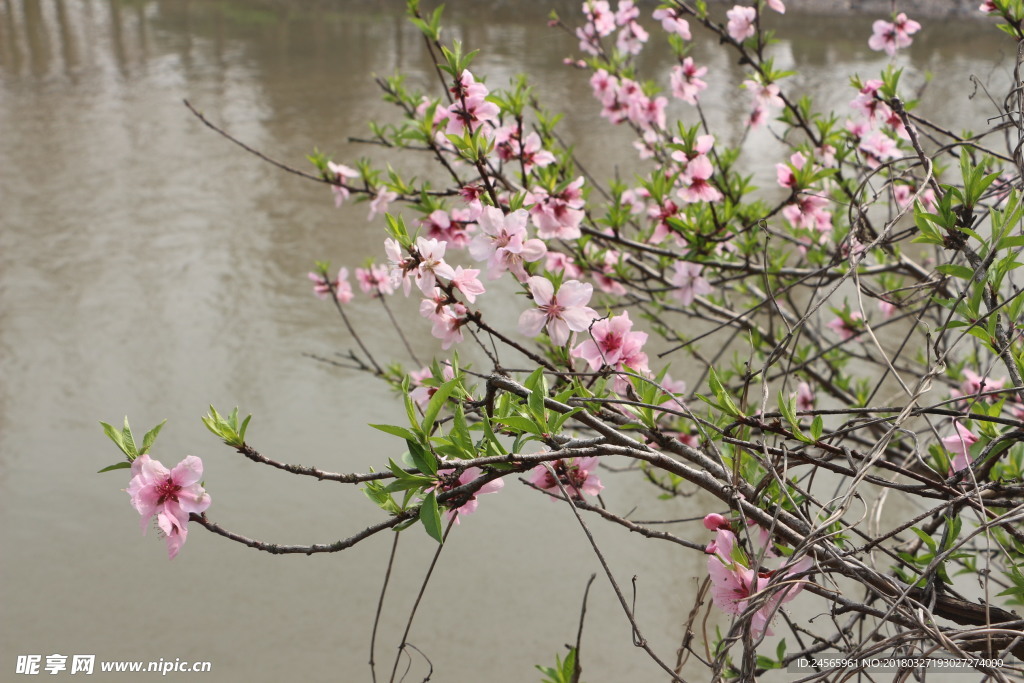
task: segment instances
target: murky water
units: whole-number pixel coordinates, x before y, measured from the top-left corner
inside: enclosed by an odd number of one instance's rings
[[[380,252],[381,224],[366,224],[364,205],[333,209],[328,190],[273,169],[199,125],[180,102],[185,98],[248,144],[297,167],[316,146],[343,160],[378,152],[345,142],[366,132],[365,121],[393,116],[367,74],[401,70],[425,87],[432,76],[419,36],[402,18],[402,2],[333,2],[5,0],[0,6],[0,513],[2,520],[0,679],[12,677],[17,655],[95,654],[99,660],[211,661],[210,681],[368,680],[369,633],[391,539],[381,536],[342,554],[272,557],[193,529],[182,555],[171,563],[153,531],[143,539],[125,493],[126,473],[93,474],[118,458],[96,423],[130,417],[138,430],[169,418],[154,454],[170,463],[191,452],[204,458],[212,519],[244,535],[284,543],[331,542],[380,518],[355,488],[280,475],[219,446],[198,420],[209,403],[254,414],[248,440],[271,457],[335,471],[364,471],[396,453],[396,442],[364,425],[401,420],[401,405],[376,381],[312,361],[304,353],[329,356],[352,343],[330,309],[311,297],[305,274],[317,258],[352,267]],[[430,658],[437,680],[525,681],[574,638],[586,576],[600,567],[568,511],[514,485],[488,497],[451,537],[409,639]],[[628,138],[589,135],[598,118],[584,75],[561,65],[576,41],[545,26],[547,3],[449,2],[450,35],[484,50],[476,68],[498,87],[520,70],[533,74],[538,93],[552,108],[570,111],[568,136],[598,175],[631,168]],[[638,576],[637,611],[646,635],[664,658],[673,659],[704,558],[594,524],[620,582]],[[993,108],[982,97],[966,101],[970,73],[985,79],[1010,68],[1011,46],[949,26],[928,26],[905,58],[909,77],[922,84],[926,70],[937,75],[923,95],[954,128]],[[842,73],[875,74],[885,61],[865,48],[871,20],[790,16],[780,25],[780,66],[799,64],[798,85],[839,105],[853,97]],[[655,666],[630,644],[630,632],[602,575],[591,593],[583,648],[590,681],[662,680]],[[378,638],[378,661],[386,672],[434,546],[416,530],[404,535]],[[698,42],[696,54],[719,79],[703,99],[722,138],[740,137],[745,102],[730,89],[743,75],[710,44]],[[706,513],[702,500],[655,502],[638,480],[608,474],[606,500],[613,509],[649,519],[694,516]],[[359,299],[350,306],[366,342],[384,359],[406,360],[375,302]],[[751,141],[750,154],[771,153],[775,142],[763,135]],[[426,676],[425,660],[413,658],[412,681]],[[415,347],[425,357],[436,347],[420,334]],[[403,166],[411,173],[426,172],[426,160]],[[668,56],[652,49],[650,67]]]

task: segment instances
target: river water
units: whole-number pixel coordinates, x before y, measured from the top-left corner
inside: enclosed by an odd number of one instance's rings
[[[204,128],[181,104],[185,98],[246,143],[297,167],[316,146],[348,161],[377,151],[346,142],[366,132],[365,122],[395,120],[368,74],[402,72],[424,87],[433,75],[418,35],[403,19],[403,3],[143,0],[3,0],[0,7],[0,513],[2,520],[0,679],[11,679],[19,655],[96,655],[97,660],[210,661],[212,673],[168,678],[215,681],[367,681],[370,629],[391,539],[381,536],[338,555],[274,557],[193,529],[181,555],[171,562],[152,529],[144,539],[125,492],[126,472],[95,474],[119,455],[98,427],[129,415],[137,431],[169,419],[153,453],[169,465],[190,452],[204,458],[211,519],[247,536],[280,543],[332,542],[380,519],[375,508],[352,487],[299,479],[250,462],[217,443],[198,420],[209,404],[254,414],[247,440],[269,456],[334,471],[364,471],[402,450],[366,423],[400,423],[402,405],[386,388],[356,372],[323,365],[303,354],[329,356],[352,345],[332,311],[312,296],[305,275],[318,258],[354,268],[369,254],[381,259],[381,222],[367,224],[365,204],[335,210],[326,188],[273,169]],[[451,536],[409,638],[431,660],[437,681],[539,681],[534,664],[551,665],[565,642],[574,642],[585,579],[600,568],[569,511],[510,481],[500,495],[488,496]],[[583,74],[560,64],[576,50],[573,38],[546,27],[546,2],[448,2],[450,36],[483,50],[476,67],[496,87],[521,70],[530,74],[549,107],[569,111],[567,136],[597,175],[630,169],[628,139],[605,134]],[[597,537],[624,587],[637,576],[637,612],[644,634],[664,657],[673,661],[704,558],[595,524]],[[972,73],[984,81],[1011,69],[1012,45],[954,24],[934,23],[899,60],[915,84],[935,74],[923,97],[953,128],[995,113],[983,96],[967,101]],[[799,65],[798,87],[840,106],[853,97],[844,73],[878,74],[886,59],[866,48],[872,17],[823,18],[790,14],[779,26],[778,66]],[[630,630],[601,574],[591,593],[583,644],[586,681],[663,680],[656,667],[630,643]],[[378,638],[378,661],[386,674],[434,546],[415,528],[403,536]],[[742,136],[745,96],[731,92],[743,71],[699,38],[695,53],[716,78],[704,101],[722,139]],[[703,498],[658,502],[637,478],[605,473],[607,504],[638,519],[697,517],[709,511]],[[350,308],[364,339],[381,359],[406,360],[375,302],[357,299]],[[776,149],[766,133],[749,141],[755,155]],[[417,654],[408,680],[423,680],[428,666]],[[652,68],[667,62],[667,53],[653,49],[643,63]],[[437,348],[421,333],[413,343],[423,357]],[[675,528],[703,542],[697,524]],[[428,172],[425,161],[404,165],[410,174]],[[95,680],[129,680],[122,675],[96,673]]]

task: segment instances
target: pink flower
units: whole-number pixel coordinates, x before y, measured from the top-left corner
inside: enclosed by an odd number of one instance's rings
[[[713,166],[706,155],[701,154],[689,161],[680,179],[682,186],[677,195],[685,202],[692,203],[701,201],[708,202],[716,202],[723,198],[722,193],[708,181],[713,173]]]
[[[845,317],[839,316],[829,322],[826,326],[831,329],[839,336],[842,341],[847,341],[859,335],[861,332],[860,326],[857,321],[863,321],[863,316],[858,310],[850,313]]]
[[[580,226],[585,215],[582,188],[585,179],[580,176],[559,193],[549,194],[544,188],[536,187],[526,195],[526,202],[533,205],[530,211],[531,220],[538,230],[538,237],[545,239],[575,239],[581,236]]]
[[[416,267],[415,259],[403,256],[401,245],[397,241],[388,237],[385,241],[385,252],[389,262],[389,271],[392,287],[397,287],[400,282],[407,297],[410,292],[412,281],[410,274]]]
[[[663,30],[669,33],[675,33],[685,40],[691,40],[691,34],[689,25],[687,20],[680,17],[677,11],[672,7],[667,9],[658,9],[654,10],[652,17],[656,20],[661,22]]]
[[[572,356],[585,360],[593,371],[599,370],[603,365],[619,369],[623,364],[637,369],[633,362],[641,357],[645,370],[648,357],[639,350],[647,342],[648,335],[644,332],[631,332],[633,323],[627,310],[620,315],[596,321],[590,327],[591,338],[584,341],[572,351]]]
[[[834,146],[826,144],[815,149],[815,155],[820,162],[822,166],[831,167],[835,165],[835,156],[836,150]]]
[[[645,43],[649,40],[649,35],[638,22],[631,21],[621,29],[617,37],[616,46],[617,50],[621,53],[635,55],[641,52]]]
[[[425,237],[446,243],[453,248],[461,248],[467,246],[469,241],[469,235],[464,223],[453,222],[452,217],[446,211],[439,209],[432,212],[420,221],[420,225],[426,230]]]
[[[427,239],[421,236],[417,238],[416,251],[421,259],[413,273],[413,277],[417,285],[424,294],[428,295],[432,292],[438,276],[451,280],[456,275],[451,266],[444,261],[444,256],[447,244],[434,239]]]
[[[815,394],[809,383],[803,381],[798,384],[797,391],[795,392],[797,409],[803,411],[809,411],[814,409],[815,405]]]
[[[727,25],[727,30],[731,38],[736,42],[741,43],[746,39],[754,35],[756,30],[754,22],[755,22],[757,12],[754,7],[746,7],[738,5],[727,11],[728,22]]]
[[[542,167],[547,166],[555,161],[554,155],[550,152],[543,149],[540,137],[536,132],[531,132],[526,138],[525,142],[520,142],[521,130],[519,124],[511,124],[497,129],[494,136],[495,149],[500,159],[506,162],[521,160],[525,171],[529,172],[535,166]]]
[[[677,261],[674,266],[675,272],[670,281],[676,288],[671,294],[685,306],[692,304],[696,296],[713,293],[713,288],[710,284],[701,274],[703,266],[696,263],[681,261]]]
[[[353,297],[353,293],[350,285],[348,282],[348,268],[342,267],[339,271],[337,278],[332,281],[328,281],[324,275],[312,272],[308,273],[309,279],[314,282],[314,294],[321,299],[325,299],[333,288],[337,300],[342,303],[349,303]]]
[[[878,308],[884,318],[889,319],[895,314],[899,307],[893,302],[883,299],[878,299]]]
[[[785,14],[786,10],[785,6],[782,0],[767,0],[767,5],[772,9],[781,14]]]
[[[445,133],[449,135],[461,135],[467,131],[471,133],[485,123],[493,125],[497,123],[500,110],[497,104],[485,100],[489,92],[484,84],[476,82],[470,71],[464,69],[457,83],[452,89],[454,96],[454,103],[448,107],[448,122]]]
[[[960,391],[952,391],[953,396],[975,397],[984,392],[997,391],[1003,388],[1006,382],[1005,378],[998,380],[982,376],[969,369],[964,369],[964,379],[960,387]],[[994,402],[999,400],[999,394],[982,397],[985,400]]]
[[[892,113],[891,109],[875,95],[884,84],[882,80],[870,79],[861,88],[857,97],[849,103],[850,107],[858,111],[866,117],[869,123],[873,124],[880,120],[887,120]]]
[[[994,13],[998,11],[998,9],[995,4],[993,0],[985,0],[979,7],[979,11],[987,13]]]
[[[700,78],[707,73],[707,67],[697,67],[691,57],[686,57],[681,65],[673,66],[670,76],[670,80],[673,96],[695,106],[699,93],[707,88],[707,83]]]
[[[477,496],[496,492],[502,489],[504,485],[503,479],[499,478],[488,482],[475,491],[467,500],[456,500],[450,503],[446,513],[448,520],[460,524],[459,516],[475,512],[478,505]],[[482,474],[482,470],[478,467],[470,467],[455,479],[453,467],[438,470],[438,481],[436,485],[427,491],[445,492],[472,482]]]
[[[452,215],[453,220],[475,221],[482,212],[483,207],[479,196],[483,193],[483,188],[478,185],[467,185],[459,188],[459,195],[466,205],[464,210],[453,210]]]
[[[520,281],[524,281],[528,278],[523,263],[536,261],[543,257],[547,249],[543,242],[538,239],[526,239],[526,224],[529,216],[524,208],[506,215],[498,208],[489,206],[484,208],[478,219],[480,230],[474,237],[468,248],[471,257],[478,261],[488,261],[490,279],[495,279],[507,270],[511,270]]]
[[[901,209],[908,207],[917,191],[916,187],[906,184],[897,184],[892,186],[893,197],[898,207]],[[926,188],[921,194],[918,199],[926,211],[930,211],[934,205],[935,199],[934,191],[930,188]]]
[[[579,39],[579,49],[582,51],[594,56],[599,55],[601,51],[600,38],[596,32],[593,24],[589,23],[576,29],[575,34]]]
[[[587,0],[583,5],[583,11],[588,23],[592,25],[594,30],[598,35],[603,37],[608,35],[614,31],[615,27],[615,16],[611,11],[609,3],[605,0]]]
[[[587,457],[557,460],[550,463],[550,467],[554,470],[557,481],[545,465],[538,465],[533,469],[529,481],[538,488],[559,493],[559,480],[571,498],[576,499],[582,499],[584,493],[596,497],[604,487],[597,476],[591,473],[597,466],[598,457]]]
[[[785,103],[780,94],[780,88],[776,83],[762,84],[757,81],[747,79],[741,85],[750,92],[753,98],[753,107],[748,122],[749,127],[756,128],[764,124],[773,108],[784,108]]]
[[[725,613],[738,616],[746,612],[751,600],[758,599],[761,592],[767,590],[773,591],[753,615],[750,622],[751,634],[756,639],[766,633],[770,635],[769,623],[781,604],[792,600],[802,591],[805,580],[792,581],[788,578],[804,572],[811,567],[811,558],[805,557],[787,569],[781,581],[771,579],[782,570],[756,572],[733,558],[736,537],[729,529],[718,527],[715,540],[707,548],[708,557],[707,566],[711,584],[712,601]]]
[[[971,466],[972,459],[969,452],[970,446],[978,441],[978,437],[968,429],[958,422],[954,422],[955,428],[957,433],[948,437],[942,439],[941,442],[946,451],[954,455],[951,465],[951,472],[958,472]]]
[[[806,163],[806,158],[799,151],[790,156],[790,164],[776,163],[777,175],[777,181],[780,186],[786,188],[792,188],[796,187],[796,182],[795,171],[803,169]]]
[[[900,13],[893,22],[878,20],[873,23],[873,33],[868,42],[870,49],[878,51],[884,51],[891,57],[895,55],[897,50],[908,46],[913,42],[910,36],[920,30],[921,26],[918,22],[908,19],[905,13]]]
[[[618,26],[624,26],[632,22],[640,16],[640,12],[633,0],[619,0],[618,8],[615,14],[615,21]]]
[[[208,508],[212,500],[199,483],[202,479],[203,469],[202,459],[189,455],[169,472],[159,461],[152,460],[149,455],[143,454],[134,459],[131,468],[132,476],[127,491],[130,495],[132,504],[142,517],[141,526],[144,535],[149,521],[155,514],[159,527],[166,539],[169,557],[174,558],[187,538],[187,525],[190,513],[200,514]]]
[[[334,195],[335,205],[338,209],[350,195],[349,189],[344,184],[346,178],[353,178],[361,176],[359,172],[349,167],[342,164],[338,164],[328,161],[327,166],[334,176],[333,180],[339,184],[332,184],[331,188]]]
[[[704,517],[702,524],[710,531],[727,530],[731,530],[731,521],[722,515],[717,513],[710,513]]]
[[[594,269],[589,272],[602,292],[608,293],[617,296],[621,296],[626,294],[626,290],[622,283],[615,279],[615,268],[620,262],[620,253],[611,249],[604,251],[603,256],[598,256],[597,260],[603,262]],[[589,243],[587,252],[592,250],[593,243]]]
[[[764,84],[754,80],[749,79],[742,82],[742,86],[749,91],[755,103],[763,106],[768,109],[777,108],[783,108],[785,103],[780,94],[780,87],[775,83]]]
[[[370,209],[367,220],[372,220],[378,213],[382,214],[387,212],[389,204],[396,199],[398,195],[394,192],[384,190],[377,193],[370,203]]]
[[[441,306],[432,316],[428,316],[433,320],[432,335],[442,341],[442,349],[447,350],[453,345],[464,340],[461,329],[468,321],[466,317],[468,311],[464,305],[460,303]],[[430,299],[425,299],[421,304],[421,313],[424,313],[424,304],[433,303]]]
[[[619,82],[616,76],[611,75],[604,69],[598,69],[591,78],[590,81],[594,96],[605,105],[616,98],[619,87]]]
[[[712,584],[711,591],[713,603],[728,615],[739,615],[744,611],[751,594],[751,585],[756,580],[755,573],[751,570],[730,560],[727,562],[716,552],[707,559],[707,568]]]
[[[432,377],[432,369],[425,367],[418,371],[409,371],[410,383],[413,388],[409,394],[410,398],[418,405],[421,410],[425,410],[430,400],[439,387],[426,385],[423,381]],[[442,382],[454,379],[454,369],[450,364],[445,363],[442,368],[442,378],[439,378]]]
[[[766,107],[760,104],[755,104],[750,113],[747,120],[747,126],[753,129],[755,129],[765,124],[769,113]]]
[[[474,303],[477,297],[486,291],[478,277],[480,271],[477,269],[465,269],[461,266],[457,266],[451,278],[451,283],[455,288],[459,289],[470,303]]]
[[[889,159],[895,158],[899,153],[899,151],[897,143],[880,131],[875,131],[870,137],[863,139],[858,147],[860,151],[864,153],[866,162],[871,168],[876,168],[882,163]]]
[[[362,291],[373,296],[389,295],[394,292],[394,287],[391,281],[388,267],[383,265],[371,265],[368,269],[356,268],[355,273],[356,278]]]
[[[594,319],[600,317],[598,313],[586,305],[592,297],[593,286],[574,280],[564,281],[556,294],[550,280],[535,275],[528,279],[528,286],[538,307],[522,312],[518,325],[520,332],[530,337],[536,337],[545,325],[553,345],[562,346],[568,341],[571,331],[579,332],[586,331]]]
[[[545,270],[552,272],[561,272],[566,277],[570,279],[578,279],[582,277],[583,273],[582,269],[576,265],[574,258],[561,252],[553,251],[548,251],[545,257]]]
[[[784,218],[795,228],[816,230],[821,233],[826,233],[832,231],[832,213],[823,209],[830,204],[827,198],[812,194],[802,194],[797,197],[796,201],[786,205],[782,211]]]

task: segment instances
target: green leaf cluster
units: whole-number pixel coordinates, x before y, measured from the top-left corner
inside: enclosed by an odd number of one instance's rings
[[[237,406],[227,417],[222,416],[211,404],[209,414],[201,419],[211,433],[219,437],[225,444],[237,448],[243,447],[245,443],[245,433],[252,415],[248,415],[241,423],[239,423]]]
[[[165,423],[166,419],[145,433],[141,445],[138,445],[130,427],[127,416],[125,416],[123,428],[119,430],[108,423],[100,422],[105,433],[125,455],[128,459],[103,468],[98,473],[131,467],[131,462],[139,456],[148,452]]]

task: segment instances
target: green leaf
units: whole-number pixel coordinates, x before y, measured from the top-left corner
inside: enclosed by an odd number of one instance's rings
[[[725,390],[714,369],[709,367],[709,377],[708,381],[709,385],[716,397],[720,408],[731,416],[735,417],[744,416]]]
[[[140,455],[147,453],[149,449],[155,441],[159,433],[167,421],[167,418],[147,432],[144,436],[142,447],[139,453]]]
[[[131,461],[135,458],[132,455],[125,447],[122,437],[121,432],[109,424],[101,421],[100,423],[106,434]]]
[[[411,398],[410,376],[406,375],[402,381],[401,388],[409,423],[414,429],[419,429],[419,423],[414,404]]]
[[[250,413],[243,421],[238,431],[238,437],[240,442],[244,444],[245,438],[245,434],[249,423],[251,419],[252,415]]]
[[[124,420],[124,427],[122,431],[122,440],[126,451],[133,459],[139,455],[128,421],[127,415]]]
[[[445,383],[440,386],[431,398],[425,411],[421,429],[424,435],[430,434],[437,416],[450,395],[460,380],[456,378]]]
[[[395,502],[389,493],[381,483],[374,481],[369,481],[363,489],[368,498],[376,504],[380,508],[391,514],[397,514],[400,510],[399,506]]]
[[[426,474],[436,474],[437,468],[437,461],[433,454],[411,439],[407,439],[406,442],[414,464],[422,472]]]
[[[944,264],[936,267],[936,270],[941,273],[968,280],[969,281],[973,279],[975,271],[971,268],[966,266],[953,264]]]
[[[823,421],[821,415],[816,415],[812,423],[811,428],[811,434],[814,440],[817,441],[821,438],[823,431]]]
[[[543,433],[534,420],[523,416],[509,416],[502,418],[494,418],[493,422],[505,425],[515,431],[531,433],[539,436]]]
[[[577,407],[565,413],[557,415],[550,424],[550,430],[552,433],[556,433],[560,432],[565,422],[570,418],[583,410],[581,407]]]
[[[117,463],[104,468],[98,471],[97,473],[101,473],[114,470],[120,469],[131,468],[131,462],[121,461]]]
[[[1000,240],[998,247],[1000,249],[1024,247],[1024,236],[1017,235],[1015,236],[1008,236]]]
[[[419,512],[419,519],[422,523],[427,533],[439,543],[443,543],[443,533],[440,514],[435,494],[432,490],[424,499]]]
[[[402,491],[407,491],[422,490],[429,487],[435,483],[435,480],[430,478],[417,476],[410,476],[400,480],[396,479],[383,488],[384,492],[391,493]]]
[[[929,548],[933,553],[938,549],[938,545],[934,539],[928,534],[922,530],[915,527],[911,527],[911,531],[917,535]]]
[[[406,440],[418,442],[418,436],[409,430],[399,426],[375,424],[368,424],[373,428],[392,435],[397,436]]]

